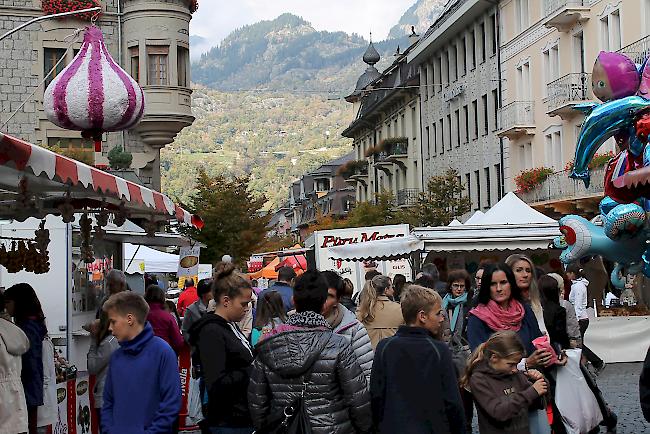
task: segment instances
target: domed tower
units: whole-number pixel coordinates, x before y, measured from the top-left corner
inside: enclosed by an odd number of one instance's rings
[[[362,95],[362,90],[375,80],[381,76],[381,73],[373,66],[380,61],[380,56],[371,39],[369,44],[363,56],[363,60],[368,66],[363,74],[359,78],[352,94],[349,95],[345,98],[347,102],[356,103]]]

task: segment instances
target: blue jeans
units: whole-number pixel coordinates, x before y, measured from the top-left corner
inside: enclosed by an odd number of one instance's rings
[[[218,427],[210,427],[210,430],[211,434],[250,434],[254,431],[253,428],[240,428]]]

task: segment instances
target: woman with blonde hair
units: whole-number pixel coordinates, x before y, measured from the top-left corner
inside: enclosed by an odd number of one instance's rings
[[[529,303],[537,320],[539,327],[543,334],[547,332],[544,320],[540,293],[537,284],[537,278],[534,265],[532,261],[528,256],[521,254],[513,254],[508,257],[505,262],[512,270],[514,274],[516,283],[520,290],[523,300]]]
[[[399,304],[390,300],[393,293],[392,283],[389,277],[382,275],[377,275],[367,284],[366,293],[361,298],[357,313],[357,318],[365,327],[370,338],[373,349],[374,350],[380,340],[395,335],[399,326],[404,324],[401,308]]]

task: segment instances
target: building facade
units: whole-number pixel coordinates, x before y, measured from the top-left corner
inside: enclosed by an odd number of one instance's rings
[[[443,174],[451,167],[456,170],[465,189],[466,195],[471,198],[473,211],[487,209],[497,202],[503,194],[503,176],[504,158],[500,139],[497,135],[500,99],[498,10],[494,2],[483,0],[458,0],[447,4],[443,12],[408,55],[408,63],[419,70],[423,177],[425,186],[430,177]]]
[[[88,26],[90,22],[77,19],[58,19],[41,21],[15,33],[3,41],[0,47],[0,118],[1,130],[29,142],[44,146],[54,146],[88,155],[98,165],[108,165],[107,153],[118,144],[133,154],[132,167],[144,184],[158,190],[160,186],[160,149],[173,141],[179,131],[192,124],[189,49],[189,22],[196,7],[195,0],[102,0],[103,12],[95,24],[102,29],[106,45],[111,55],[144,88],[146,105],[144,119],[131,131],[104,134],[101,154],[94,153],[92,141],[82,139],[78,131],[62,130],[48,121],[43,110],[43,95],[47,84],[71,62],[83,40],[82,34],[74,39],[75,30]],[[0,6],[0,24],[5,32],[43,14],[40,0],[2,0]],[[62,59],[48,80],[47,74]]]
[[[373,66],[380,60],[379,55],[371,42],[363,58],[368,67],[358,81],[354,92],[345,99],[353,105],[355,117],[350,126],[343,131],[342,136],[353,139],[353,148],[354,162],[349,164],[345,177],[355,187],[356,201],[373,201],[379,193],[389,193],[393,195],[398,206],[408,206],[414,203],[423,185],[422,170],[420,120],[420,102],[417,69],[407,63],[407,56],[418,36],[414,34],[411,39],[412,45],[403,53],[396,52],[394,63],[381,73]]]
[[[539,167],[551,168],[553,172],[541,186],[519,195],[534,207],[554,217],[568,213],[595,214],[603,189],[603,168],[594,170],[590,188],[568,178],[568,164],[573,160],[577,139],[585,115],[573,108],[578,103],[597,100],[593,97],[591,74],[596,57],[600,51],[622,51],[640,64],[649,47],[647,36],[650,32],[650,0],[582,0],[578,1],[558,0],[507,0],[500,2],[501,63],[503,92],[503,107],[499,115],[501,123],[499,133],[504,138],[506,186],[510,190],[516,190],[515,177],[524,171]],[[599,152],[615,152],[614,140],[610,140]]]

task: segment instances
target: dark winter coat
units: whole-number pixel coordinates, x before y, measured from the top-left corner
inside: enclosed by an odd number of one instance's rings
[[[640,401],[643,414],[646,420],[650,423],[650,348],[646,356],[639,383],[640,397]]]
[[[113,352],[110,360],[104,388],[103,404],[101,415],[102,433],[109,434],[172,434],[172,427],[181,407],[181,391],[177,357],[168,344],[154,334],[151,325],[147,323],[142,332],[130,341],[120,342],[120,348]]]
[[[190,345],[196,349],[201,370],[208,396],[208,411],[207,418],[209,427],[219,427],[242,428],[251,426],[251,420],[248,408],[247,390],[253,357],[250,347],[242,341],[246,339],[236,325],[220,316],[210,312],[193,324],[190,330]]]
[[[248,394],[251,414],[255,428],[260,429],[267,420],[276,418],[281,411],[299,397],[303,388],[303,379],[306,373],[311,370],[310,378],[305,390],[305,401],[309,418],[314,434],[347,434],[368,432],[371,427],[370,398],[365,377],[357,361],[348,339],[332,332],[325,323],[324,328],[299,327],[283,324],[278,334],[271,335],[257,345],[258,354],[253,366]]]
[[[29,350],[22,355],[22,362],[21,379],[25,394],[26,402],[28,407],[35,407],[43,405],[44,391],[43,350],[43,340],[47,334],[47,328],[42,320],[29,319],[17,322],[17,324],[28,338],[30,343]]]
[[[446,344],[437,340],[425,329],[417,327],[401,326],[395,336],[379,341],[376,351],[370,386],[374,425],[379,433],[422,434],[465,433],[464,412],[450,350]]]
[[[176,318],[170,313],[166,311],[161,303],[152,302],[149,303],[150,309],[146,319],[151,325],[155,335],[161,338],[167,342],[178,355],[184,347],[184,341],[181,335],[179,327]]]
[[[532,341],[538,337],[542,336],[537,320],[531,308],[528,304],[524,304],[525,313],[520,330],[517,333],[528,355],[532,354],[535,350]],[[492,334],[497,330],[493,330],[489,327],[480,319],[470,313],[468,320],[467,331],[467,336],[472,352],[481,344],[487,341]]]
[[[469,380],[469,386],[477,408],[480,434],[530,434],[528,418],[529,408],[538,406],[539,396],[532,384],[521,371],[514,374],[497,372],[484,359],[475,368]]]

